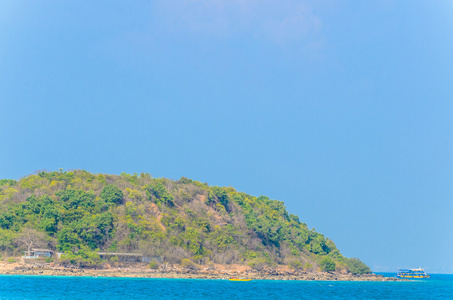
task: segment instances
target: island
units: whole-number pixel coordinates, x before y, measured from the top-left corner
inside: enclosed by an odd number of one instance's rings
[[[0,273],[9,274],[132,277],[185,278],[206,278],[219,279],[233,277],[244,277],[256,279],[317,280],[395,280],[372,274],[370,268],[357,258],[345,258],[332,241],[300,221],[297,215],[288,213],[283,202],[263,196],[256,197],[236,190],[232,187],[213,186],[183,177],[178,180],[154,178],[149,173],[112,175],[106,174],[93,174],[84,170],[59,171],[40,171],[19,180],[0,179],[0,250],[1,254]]]

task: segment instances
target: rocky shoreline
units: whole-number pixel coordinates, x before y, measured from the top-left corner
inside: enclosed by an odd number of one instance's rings
[[[251,271],[223,270],[210,270],[206,269],[200,270],[193,270],[181,268],[173,268],[169,270],[156,270],[139,267],[114,268],[102,269],[80,269],[74,268],[54,267],[42,265],[20,265],[8,267],[0,266],[0,274],[7,275],[30,275],[53,276],[68,276],[109,277],[149,278],[198,279],[227,279],[231,277],[240,278],[248,278],[258,280],[295,280],[318,281],[401,281],[400,279],[384,277],[381,275],[370,274],[360,275],[356,275],[340,273],[310,272],[303,272],[275,270],[266,270],[261,272]]]

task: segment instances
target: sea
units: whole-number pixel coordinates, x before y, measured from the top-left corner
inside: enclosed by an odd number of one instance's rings
[[[408,281],[404,282],[346,282],[324,281],[291,281],[253,280],[249,282],[231,282],[227,280],[181,279],[110,278],[100,277],[77,277],[0,275],[0,299],[105,299],[110,300],[119,299],[123,300],[134,299],[220,299],[239,300],[262,299],[453,299],[453,275],[433,274],[430,279]],[[382,274],[386,276],[392,276],[396,274]]]

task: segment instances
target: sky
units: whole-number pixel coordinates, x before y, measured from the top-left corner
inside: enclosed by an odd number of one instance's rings
[[[242,192],[284,201],[287,208],[309,226],[334,241],[344,256],[360,258],[374,270],[396,272],[396,268],[423,267],[430,273],[453,273],[453,156],[453,5],[452,1],[390,0],[362,1],[330,0],[253,0],[59,1],[2,0],[0,9],[0,178],[18,179],[39,170],[82,169],[92,172],[113,174],[147,172],[153,176],[177,179],[182,176],[220,186],[231,186]]]

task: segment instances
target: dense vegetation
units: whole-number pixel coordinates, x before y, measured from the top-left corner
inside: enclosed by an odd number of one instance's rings
[[[256,269],[284,264],[296,269],[315,270],[319,268],[326,271],[348,270],[354,273],[366,273],[371,270],[359,260],[344,258],[333,242],[314,230],[310,230],[297,216],[287,212],[284,203],[264,196],[256,197],[237,191],[231,187],[218,187],[185,178],[175,181],[163,178],[153,178],[148,174],[126,174],[116,175],[94,174],[81,170],[67,172],[61,170],[57,172],[43,172],[25,177],[17,181],[5,179],[0,181],[0,251],[7,255],[17,254],[32,247],[49,247],[65,253],[66,259],[88,265],[100,262],[95,251],[136,252],[151,256],[159,256],[169,263],[191,262],[199,264],[219,263],[224,264],[247,264]]]

